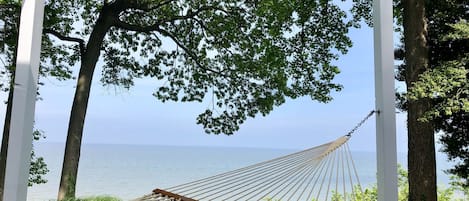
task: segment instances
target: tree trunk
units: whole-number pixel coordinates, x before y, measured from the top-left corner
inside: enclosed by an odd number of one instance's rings
[[[6,112],[5,116],[2,140],[0,155],[0,201],[3,201],[3,195],[5,182],[6,164],[7,158],[8,146],[10,131],[10,124],[11,120],[13,99],[14,89],[14,84],[15,76],[18,45],[17,46],[18,37],[17,33],[15,40],[16,41],[15,45],[15,49],[13,57],[13,62],[9,70],[11,74],[10,75],[9,90],[7,104]],[[18,26],[20,23],[20,18],[18,17],[16,22]]]
[[[71,198],[75,198],[76,181],[78,170],[82,137],[85,119],[88,103],[94,70],[100,54],[100,51],[104,38],[112,23],[109,12],[103,7],[98,19],[91,34],[85,50],[82,54],[81,61],[81,65],[71,112],[70,117],[63,163],[62,171],[58,195],[58,201]]]
[[[424,99],[420,100],[408,100],[408,161],[409,201],[437,201],[436,180],[436,168],[435,153],[434,130],[432,123],[419,121],[420,117],[431,108],[431,103],[429,99]],[[427,70],[429,61],[428,55],[427,32],[427,24],[425,14],[425,0],[403,0],[404,12],[404,32],[406,72],[405,76],[407,88],[407,90],[411,89],[414,82],[418,80],[420,74]]]
[[[76,179],[78,171],[82,134],[90,90],[93,72],[94,69],[85,69],[83,65],[82,66],[79,75],[70,117],[63,163],[60,185],[59,189],[58,200],[62,200],[75,197],[75,193]]]
[[[2,140],[0,156],[0,201],[3,201],[3,196],[5,180],[6,163],[7,155],[8,145],[10,130],[11,115],[13,94],[13,86],[11,86],[9,91],[6,111],[4,123],[4,127]]]

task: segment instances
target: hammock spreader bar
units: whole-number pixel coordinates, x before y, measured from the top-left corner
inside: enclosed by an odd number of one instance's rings
[[[158,195],[158,194],[164,197],[167,197],[168,199],[173,198],[177,200],[184,201],[198,201],[190,198],[189,198],[176,194],[163,190],[159,189],[155,189],[154,191],[153,189],[153,193]]]

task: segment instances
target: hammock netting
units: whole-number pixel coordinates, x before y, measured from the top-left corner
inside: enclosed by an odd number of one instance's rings
[[[337,200],[339,195],[341,200],[353,200],[353,192],[361,191],[359,178],[355,166],[348,144],[351,134],[369,118],[375,112],[373,111],[364,119],[348,134],[328,143],[281,157],[263,162],[239,169],[180,185],[164,189],[156,189],[150,194],[136,200],[139,201],[171,201],[175,200],[186,201],[207,201],[211,200],[215,201],[224,200],[228,201],[241,200],[279,200],[283,201],[294,200]]]

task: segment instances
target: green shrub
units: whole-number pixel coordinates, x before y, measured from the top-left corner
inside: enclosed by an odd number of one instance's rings
[[[440,187],[438,189],[438,201],[462,201],[469,200],[469,188],[463,186],[461,180],[454,176],[451,179],[450,188]],[[354,187],[354,192],[345,195],[346,200],[365,201],[377,201],[377,187],[378,186],[374,185],[370,188],[365,188],[362,193],[361,189],[358,185],[355,189]],[[408,186],[408,173],[405,169],[398,165],[398,201],[407,201],[409,193]],[[338,194],[334,194],[333,201],[344,201],[344,195]],[[455,192],[459,192],[462,194],[455,198]],[[462,199],[458,197],[462,195]]]
[[[72,199],[68,199],[62,201],[123,201],[120,199],[115,197],[109,196],[91,196],[93,197],[78,198]]]

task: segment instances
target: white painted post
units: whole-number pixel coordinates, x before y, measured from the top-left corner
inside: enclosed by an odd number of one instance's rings
[[[376,109],[378,112],[376,118],[376,136],[378,180],[378,201],[395,201],[398,199],[397,168],[396,128],[395,105],[394,70],[393,30],[392,0],[373,0],[374,36],[375,80]]]
[[[30,163],[30,157],[32,142],[32,134],[36,97],[41,44],[42,31],[44,8],[44,0],[24,0],[21,13],[16,70],[15,75],[13,100],[9,142],[6,169],[4,195],[3,200],[8,201],[26,201],[27,197],[27,187]]]

